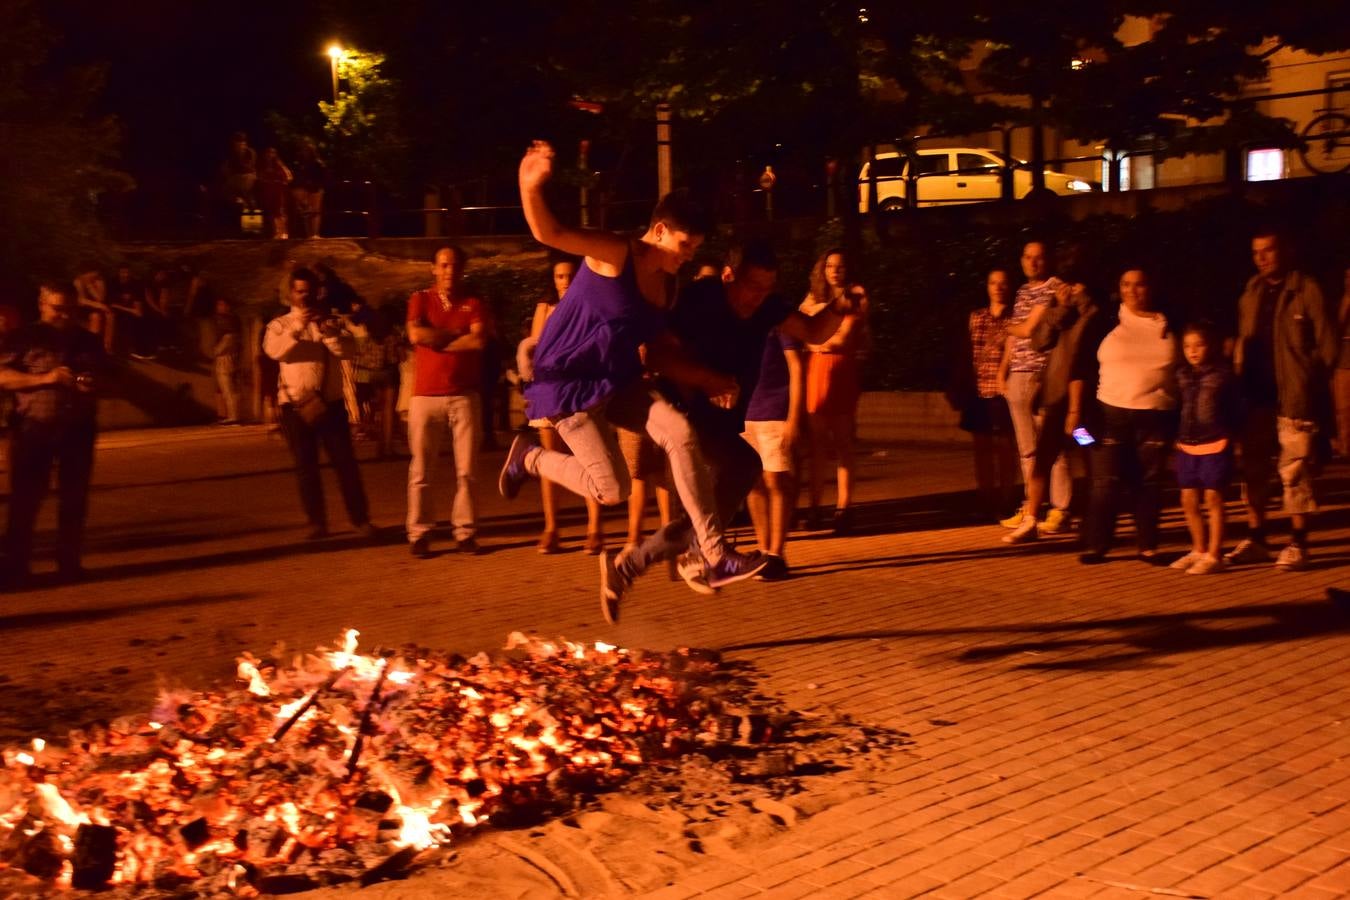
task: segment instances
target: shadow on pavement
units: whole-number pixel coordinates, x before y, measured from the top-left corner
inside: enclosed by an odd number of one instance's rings
[[[1052,621],[967,628],[862,631],[737,644],[717,648],[722,652],[777,648],[875,639],[1010,635],[1044,635],[1035,639],[1017,639],[994,646],[977,646],[959,653],[958,660],[974,663],[992,661],[1023,653],[1066,655],[1119,647],[1105,656],[1096,655],[1023,662],[1013,668],[1033,670],[1083,670],[1148,667],[1157,658],[1185,653],[1258,644],[1274,644],[1350,633],[1350,603],[1334,603],[1327,600],[1302,600],[1285,603],[1236,606],[1182,613],[1154,614],[1095,620]]]
[[[245,600],[254,595],[249,593],[236,592],[223,594],[205,595],[191,595],[186,597],[165,599],[136,604],[122,604],[113,606],[77,609],[53,610],[0,616],[0,632],[55,625],[67,625],[79,622],[91,622],[112,619],[125,615],[139,613],[157,609],[212,605]]]

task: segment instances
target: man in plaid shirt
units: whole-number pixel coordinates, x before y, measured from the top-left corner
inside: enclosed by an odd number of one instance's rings
[[[57,463],[59,492],[57,558],[59,575],[66,581],[82,578],[81,550],[96,430],[95,378],[105,370],[106,358],[100,339],[76,324],[77,300],[69,284],[47,283],[42,286],[39,297],[40,321],[10,334],[0,350],[0,388],[16,393],[11,458],[11,497],[8,517],[6,574],[11,582],[20,583],[27,578],[35,521],[50,480],[51,465]]]

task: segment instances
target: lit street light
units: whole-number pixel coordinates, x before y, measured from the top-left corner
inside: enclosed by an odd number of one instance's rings
[[[338,98],[338,65],[339,59],[345,55],[345,50],[339,45],[333,42],[327,49],[327,54],[330,59],[330,64],[333,101],[336,105]]]

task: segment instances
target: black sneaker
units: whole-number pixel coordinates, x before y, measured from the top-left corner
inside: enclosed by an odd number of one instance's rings
[[[630,580],[620,573],[615,564],[615,557],[608,551],[602,549],[598,557],[600,572],[600,603],[602,615],[607,623],[613,625],[619,621],[622,601],[631,584]]]
[[[474,537],[470,537],[456,541],[456,549],[458,553],[469,555],[479,555],[483,552],[481,547]]]
[[[854,524],[852,510],[848,508],[836,509],[832,521],[832,528],[834,536],[846,536],[852,533]]]
[[[770,582],[784,580],[790,577],[789,567],[782,556],[770,554],[765,557],[767,562],[762,570],[754,576],[755,580]]]
[[[412,556],[421,559],[430,558],[432,556],[429,545],[429,541],[424,535],[413,541],[410,545],[410,552]]]

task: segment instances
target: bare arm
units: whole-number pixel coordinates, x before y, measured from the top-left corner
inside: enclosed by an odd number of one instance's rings
[[[1067,388],[1068,392],[1068,407],[1065,424],[1065,433],[1070,435],[1082,422],[1082,402],[1084,390],[1084,380],[1078,379],[1069,381]]]
[[[534,312],[528,337],[537,339],[542,332],[544,325],[548,319],[550,307],[547,303],[541,302],[536,305]]]
[[[789,405],[786,423],[786,440],[790,447],[796,443],[800,430],[800,424],[805,405],[805,374],[801,350],[785,349],[784,353],[789,377],[788,395]]]
[[[1006,328],[1007,333],[1017,338],[1029,338],[1034,329],[1045,315],[1049,307],[1047,303],[1033,308],[1029,316],[1021,322],[1016,324],[1009,323]]]
[[[727,408],[734,405],[740,391],[735,380],[712,370],[690,358],[683,350],[674,336],[667,333],[644,346],[643,352],[644,360],[648,368],[680,385],[698,390],[708,396],[717,405]]]
[[[533,237],[542,244],[572,255],[583,256],[599,265],[591,266],[601,274],[612,277],[621,270],[629,251],[627,239],[613,233],[599,230],[585,230],[565,225],[559,222],[547,205],[543,189],[552,174],[554,150],[546,141],[535,141],[522,160],[519,171],[519,181],[522,209]]]
[[[446,330],[415,321],[408,321],[407,326],[407,334],[409,342],[415,345],[425,346],[437,350],[447,349],[457,337]]]
[[[468,332],[457,337],[444,346],[444,352],[450,352],[480,350],[485,346],[484,329],[481,322],[474,322]]]
[[[71,370],[65,366],[59,366],[48,372],[40,374],[27,373],[6,367],[0,367],[0,390],[19,392],[35,390],[58,385],[69,387],[75,385],[75,379]]]

